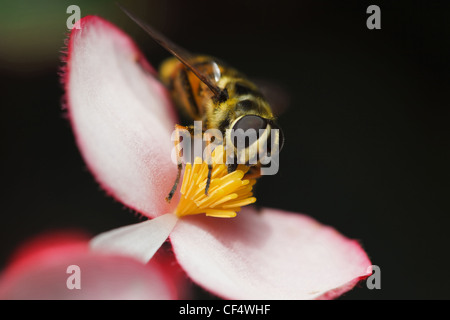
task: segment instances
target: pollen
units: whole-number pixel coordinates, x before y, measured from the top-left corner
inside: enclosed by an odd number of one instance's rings
[[[189,163],[186,164],[181,189],[181,195],[180,200],[175,212],[178,217],[182,217],[187,215],[204,214],[207,216],[215,217],[228,218],[235,217],[242,207],[257,201],[252,192],[253,186],[257,181],[254,179],[243,179],[249,168],[243,165],[238,165],[236,172],[228,173],[227,166],[224,162],[223,146],[219,146],[213,151],[211,159],[212,167],[210,186],[207,196],[205,192],[208,176],[208,164],[200,158],[196,158],[193,164]]]

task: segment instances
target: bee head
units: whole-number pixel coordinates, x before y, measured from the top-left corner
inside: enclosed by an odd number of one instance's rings
[[[234,150],[234,155],[237,160],[237,164],[255,165],[260,160],[266,157],[269,157],[280,151],[284,143],[284,137],[281,129],[273,120],[264,118],[258,115],[251,114],[239,117],[231,124],[230,129],[226,133],[227,146],[228,146]]]

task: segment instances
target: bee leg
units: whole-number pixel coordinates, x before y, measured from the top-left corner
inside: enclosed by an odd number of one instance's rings
[[[245,174],[244,179],[256,179],[260,177],[261,177],[261,170],[259,165],[255,166],[250,167],[249,171]]]
[[[212,135],[208,133],[204,133],[204,138],[206,141],[206,161],[208,165],[208,172],[205,190],[205,195],[208,196],[208,192],[210,187],[212,172],[213,167],[212,164],[212,154],[211,145]]]
[[[168,195],[165,199],[169,204],[171,201],[179,183],[181,176],[182,166],[181,145],[180,130],[187,130],[191,132],[190,128],[178,125],[175,125],[176,138],[174,142],[175,148],[176,148],[177,166],[177,175],[173,186]]]
[[[181,176],[182,164],[183,163],[178,163],[177,165],[178,169],[176,179],[173,186],[168,195],[165,199],[169,204],[171,200],[172,199],[174,194],[176,190]]]
[[[227,169],[228,173],[232,173],[232,172],[236,171],[238,164],[236,163],[232,163],[227,165]]]
[[[205,195],[208,196],[209,196],[208,192],[210,187],[211,178],[212,170],[212,164],[208,164],[208,173],[206,185],[205,190]]]

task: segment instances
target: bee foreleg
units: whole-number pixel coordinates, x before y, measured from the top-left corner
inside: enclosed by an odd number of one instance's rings
[[[213,168],[212,163],[212,158],[211,141],[213,136],[210,133],[206,132],[204,134],[204,138],[206,142],[206,161],[208,165],[208,172],[205,190],[205,195],[208,196],[208,193],[211,181],[212,171]]]
[[[176,190],[181,177],[182,165],[181,145],[181,141],[180,130],[187,130],[190,132],[189,128],[183,126],[177,125],[175,125],[176,139],[174,140],[175,150],[176,148],[177,169],[177,175],[174,184],[167,197],[165,198],[167,202],[171,203],[170,202]]]
[[[245,173],[244,179],[256,179],[260,177],[261,177],[261,170],[260,165],[258,165],[256,166],[250,167],[250,168],[246,174]]]
[[[212,164],[208,164],[208,172],[207,181],[205,189],[205,194],[206,196],[210,195],[208,193],[210,185],[212,172]]]
[[[178,169],[176,179],[172,188],[168,195],[165,199],[169,204],[177,188],[181,175],[182,168],[182,164],[180,162],[178,165],[177,163]]]

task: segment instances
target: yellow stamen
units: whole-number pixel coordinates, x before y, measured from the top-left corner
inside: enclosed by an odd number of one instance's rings
[[[209,216],[227,218],[235,217],[237,212],[240,211],[241,207],[255,202],[256,200],[252,193],[252,188],[256,181],[255,179],[243,179],[249,167],[239,165],[236,171],[228,174],[227,166],[224,163],[224,156],[223,147],[219,146],[214,151],[211,158],[213,167],[208,195],[205,194],[208,172],[208,166],[206,162],[202,162],[200,158],[196,158],[193,165],[189,163],[186,164],[181,189],[181,197],[175,213],[179,218],[187,215],[202,214]]]

